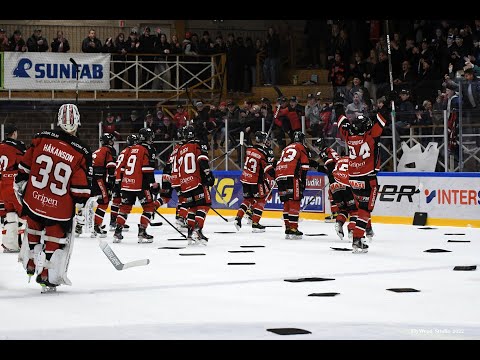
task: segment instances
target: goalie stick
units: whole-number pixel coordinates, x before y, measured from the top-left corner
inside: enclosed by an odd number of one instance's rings
[[[144,259],[131,261],[126,263],[122,263],[118,257],[113,251],[106,241],[102,241],[104,240],[99,240],[99,246],[109,260],[118,271],[133,267],[140,266],[148,265],[151,261],[148,259]]]

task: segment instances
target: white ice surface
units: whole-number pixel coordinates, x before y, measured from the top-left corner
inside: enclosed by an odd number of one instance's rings
[[[147,229],[155,238],[153,244],[137,244],[136,224],[140,215],[131,215],[128,221],[132,229],[120,244],[112,244],[112,231],[106,239],[122,262],[150,258],[150,265],[117,271],[100,249],[96,240],[84,235],[76,240],[69,271],[72,286],[60,286],[55,294],[41,294],[39,285],[33,281],[27,284],[27,277],[15,254],[0,254],[0,339],[328,339],[480,339],[480,271],[452,271],[456,265],[478,265],[480,254],[480,229],[470,228],[440,227],[433,230],[421,230],[414,226],[374,224],[375,236],[367,254],[334,251],[329,247],[350,247],[349,240],[339,241],[331,223],[304,220],[299,227],[306,234],[325,233],[329,236],[305,237],[301,240],[284,240],[283,228],[268,228],[264,234],[252,234],[249,226],[245,224],[239,233],[219,234],[215,231],[235,231],[234,225],[214,216],[207,217],[204,233],[210,238],[208,246],[187,246],[186,241],[168,241],[167,238],[180,238],[179,234],[167,224]],[[265,329],[283,327],[301,328],[313,332],[306,335],[279,336]],[[283,280],[301,277],[333,277],[335,281],[291,283]],[[409,287],[422,291],[417,293],[393,293],[386,288]],[[308,297],[313,292],[339,292],[336,297]],[[263,225],[282,225],[278,219],[262,219]],[[424,253],[429,248],[448,249],[451,253]],[[227,262],[255,262],[255,265],[231,266]],[[184,250],[157,249],[164,246],[186,246]],[[265,248],[242,249],[239,245],[265,245]],[[470,240],[470,243],[448,243],[447,239]],[[255,253],[229,253],[228,250],[253,250]],[[205,253],[205,256],[179,256],[180,253]],[[466,233],[462,236],[446,236],[450,233]],[[173,223],[175,216],[165,215]]]

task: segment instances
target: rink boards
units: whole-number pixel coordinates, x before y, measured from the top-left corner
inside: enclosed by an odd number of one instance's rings
[[[480,173],[400,173],[378,173],[379,191],[373,213],[374,222],[405,224],[412,224],[414,212],[426,212],[428,216],[427,225],[440,225],[480,227]],[[215,190],[212,190],[212,207],[219,211],[225,216],[234,216],[243,199],[240,178],[240,171],[216,171]],[[328,199],[328,192],[325,186],[328,179],[323,173],[309,172],[306,191],[301,207],[307,206],[301,215],[302,218],[323,220],[326,214],[330,214],[330,205]],[[282,204],[274,187],[272,198],[265,207],[264,217],[278,218],[282,216]],[[174,212],[177,198],[174,191],[172,200],[168,205],[169,209],[161,209],[167,213]],[[156,179],[161,183],[161,172],[155,172]]]

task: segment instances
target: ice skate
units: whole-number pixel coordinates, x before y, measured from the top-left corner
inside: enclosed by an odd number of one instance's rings
[[[124,238],[122,234],[122,227],[117,225],[115,231],[114,235],[113,236],[114,238],[113,243],[120,243],[123,239]]]
[[[188,227],[188,232],[187,237],[188,245],[196,245],[197,243],[195,239],[193,237],[193,230],[189,228]]]
[[[41,275],[42,274],[38,274],[36,280],[37,283],[42,287],[41,291],[42,295],[44,293],[49,293],[56,292],[56,289],[58,285],[50,283],[48,280],[48,277],[47,279],[43,279]]]
[[[364,238],[354,238],[352,245],[353,253],[367,253],[368,251],[368,245],[364,243]]]
[[[94,230],[91,234],[91,238],[96,238],[97,236],[97,235],[101,238],[105,238],[107,235],[107,231],[102,229],[99,225],[95,224],[94,226]]]
[[[123,231],[128,232],[130,228],[131,227],[127,224],[124,224],[123,229]]]
[[[258,223],[252,223],[252,232],[255,233],[260,233],[265,232],[266,227]]]
[[[341,241],[342,240],[344,239],[343,223],[342,223],[339,221],[338,220],[335,224],[335,230]]]
[[[187,228],[187,224],[186,224],[184,219],[181,217],[176,217],[176,224],[181,228]]]
[[[146,229],[144,228],[140,225],[138,225],[138,243],[152,243],[154,238],[153,236],[146,233]]]
[[[290,228],[286,228],[285,233],[285,239],[291,239],[292,237],[291,238],[292,234],[292,230]]]
[[[237,216],[234,221],[234,225],[237,230],[238,232],[242,226],[242,218],[241,218]]]
[[[195,232],[197,236],[197,242],[202,245],[206,246],[208,242],[208,238],[203,234],[202,229],[198,228],[195,228]]]
[[[296,229],[291,229],[291,233],[290,238],[293,239],[302,239],[303,235],[303,232],[299,231],[298,228]]]
[[[110,223],[109,227],[109,231],[115,231],[116,227],[116,222],[111,222],[113,223]]]
[[[366,234],[365,232],[366,237],[369,241],[370,243],[373,239],[374,234],[375,235],[372,228],[368,228],[370,229],[366,229]]]

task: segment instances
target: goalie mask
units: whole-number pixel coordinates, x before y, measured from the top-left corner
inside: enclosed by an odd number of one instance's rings
[[[80,115],[77,106],[73,104],[63,104],[60,108],[58,112],[58,117],[57,115],[58,120],[57,125],[59,125],[62,130],[66,132],[71,134],[76,132],[77,128],[81,125],[80,120]]]

